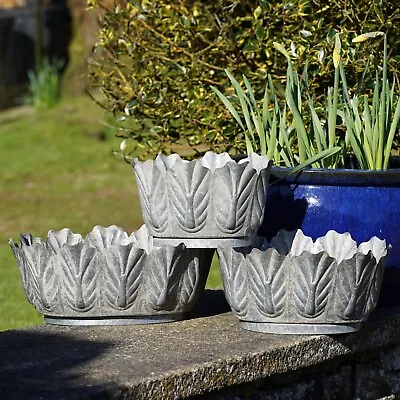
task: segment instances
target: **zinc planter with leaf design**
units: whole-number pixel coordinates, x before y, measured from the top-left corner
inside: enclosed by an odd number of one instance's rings
[[[20,269],[23,284],[27,298],[44,317],[47,323],[66,325],[118,325],[168,322],[183,319],[186,313],[192,309],[204,289],[212,257],[210,250],[194,249],[186,249],[184,245],[158,247],[154,246],[145,226],[129,236],[114,225],[107,228],[96,226],[85,238],[66,229],[59,231],[50,231],[44,241],[27,234],[22,235],[20,245],[10,242]]]
[[[250,244],[250,237],[256,233],[262,222],[268,181],[272,162],[266,157],[253,154],[236,162],[227,153],[217,154],[208,151],[202,158],[191,161],[182,160],[176,153],[169,156],[159,155],[156,159],[142,162],[136,159],[132,162],[137,182],[144,221],[149,230],[150,235],[154,236],[156,244],[163,243],[176,244],[183,241],[188,247],[216,247],[220,244],[241,246]]]
[[[358,246],[348,233],[340,234],[330,230],[324,237],[319,238],[314,242],[299,230],[294,232],[281,231],[270,242],[259,243],[258,248],[237,250],[226,247],[218,248],[221,270],[225,293],[232,310],[239,318],[244,328],[263,332],[287,334],[331,334],[351,332],[360,329],[360,324],[365,321],[376,306],[382,281],[386,259],[391,246],[386,246],[386,242],[374,237]]]

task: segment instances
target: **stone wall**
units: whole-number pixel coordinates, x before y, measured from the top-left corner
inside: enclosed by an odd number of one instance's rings
[[[192,399],[229,400],[243,400],[247,399],[258,400],[292,400],[315,399],[398,399],[400,395],[400,345],[394,345],[377,352],[373,351],[360,355],[356,359],[340,362],[332,362],[300,370],[294,373],[278,375],[267,379],[257,381],[244,385],[239,385],[211,394],[196,396]]]
[[[198,399],[251,399],[255,400],[264,399],[392,399],[400,397],[400,310],[378,309],[374,316],[359,332],[333,336],[272,335],[243,330],[230,312],[219,314],[227,309],[222,292],[207,291],[201,303],[203,307],[185,321],[157,325],[79,327],[43,326],[0,333],[0,398],[13,399],[71,399],[147,399],[158,400],[187,398]]]

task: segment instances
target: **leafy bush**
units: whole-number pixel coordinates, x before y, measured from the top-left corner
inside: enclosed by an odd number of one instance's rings
[[[171,1],[161,0],[123,1],[112,9],[105,8],[99,0],[90,0],[89,5],[103,9],[95,54],[90,66],[90,90],[100,89],[103,94],[102,104],[121,118],[117,135],[126,138],[120,147],[126,158],[140,150],[143,158],[155,153],[177,151],[189,157],[207,150],[226,150],[232,153],[243,153],[246,149],[244,133],[238,129],[230,114],[210,88],[216,86],[229,97],[230,81],[223,71],[227,69],[237,76],[246,75],[258,99],[262,98],[268,74],[278,81],[285,80],[286,60],[275,52],[271,43],[278,42],[291,51],[294,67],[300,72],[307,60],[309,81],[317,100],[322,97],[328,84],[332,86],[333,64],[324,56],[332,51],[334,34],[340,30],[342,41],[342,57],[345,63],[349,87],[361,79],[366,65],[375,70],[382,56],[380,47],[369,48],[367,52],[358,52],[356,61],[351,41],[357,34],[378,30],[387,32],[390,50],[397,56],[389,56],[389,72],[396,73],[400,70],[400,7],[397,0],[360,0],[356,1],[336,0],[327,3],[310,0],[243,0],[179,0]],[[371,86],[375,75],[366,72],[364,85]]]

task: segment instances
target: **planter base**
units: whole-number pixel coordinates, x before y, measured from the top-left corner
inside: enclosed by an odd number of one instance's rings
[[[73,326],[97,326],[136,325],[153,324],[175,322],[184,319],[184,313],[179,313],[177,314],[134,317],[105,317],[83,318],[75,318],[53,317],[45,316],[44,319],[45,323],[54,325]]]
[[[340,334],[358,331],[361,327],[361,323],[349,324],[299,324],[295,323],[291,324],[253,322],[241,321],[240,323],[241,327],[248,330],[266,333],[281,334]]]
[[[162,246],[169,245],[176,246],[182,243],[188,248],[218,248],[219,246],[224,247],[237,247],[235,248],[251,246],[252,243],[251,238],[244,237],[240,238],[197,238],[193,239],[187,238],[162,238],[154,237],[154,245],[162,247]]]

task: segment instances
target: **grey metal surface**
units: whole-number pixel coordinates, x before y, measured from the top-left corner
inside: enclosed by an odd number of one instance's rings
[[[73,326],[104,326],[127,325],[133,325],[154,324],[174,322],[184,319],[185,315],[182,313],[178,314],[172,314],[167,316],[159,315],[153,317],[149,316],[148,317],[122,318],[93,318],[89,319],[81,318],[57,318],[45,316],[43,321],[48,324],[64,326],[68,325]]]
[[[154,246],[145,226],[129,236],[115,225],[107,228],[95,227],[85,238],[66,229],[59,232],[50,230],[45,241],[27,234],[22,235],[20,246],[10,242],[19,266],[26,296],[39,312],[50,318],[63,318],[65,323],[69,320],[76,324],[76,319],[87,319],[99,318],[99,325],[104,317],[124,321],[126,317],[137,318],[165,318],[170,315],[171,320],[191,310],[204,289],[214,251],[209,249],[186,249],[184,245],[159,247]]]
[[[353,325],[365,321],[376,306],[381,285],[386,261],[390,247],[375,237],[368,242],[359,245],[347,234],[341,234],[331,231],[314,242],[300,231],[290,232],[282,231],[269,243],[258,242],[258,248],[246,249],[218,248],[222,279],[227,299],[234,313],[243,321],[256,323],[329,325],[336,324]]]
[[[209,248],[215,249],[219,246],[226,247],[246,247],[250,246],[252,242],[251,238],[203,238],[205,239],[199,238],[194,239],[186,238],[177,239],[169,238],[153,238],[154,245],[159,246],[171,245],[175,246],[182,243],[188,248]]]
[[[354,332],[361,329],[361,324],[308,324],[294,323],[290,324],[249,322],[241,321],[240,325],[245,329],[252,331],[275,334],[283,334],[287,335],[294,334],[302,334],[300,335],[309,334],[313,335],[320,334],[341,334]]]
[[[239,238],[248,237],[256,233],[262,222],[270,171],[272,163],[267,157],[255,154],[236,162],[227,153],[217,154],[208,151],[202,158],[188,162],[183,160],[176,154],[168,156],[160,155],[154,160],[140,162],[137,158],[132,162],[137,182],[144,221],[152,236],[166,238]]]

